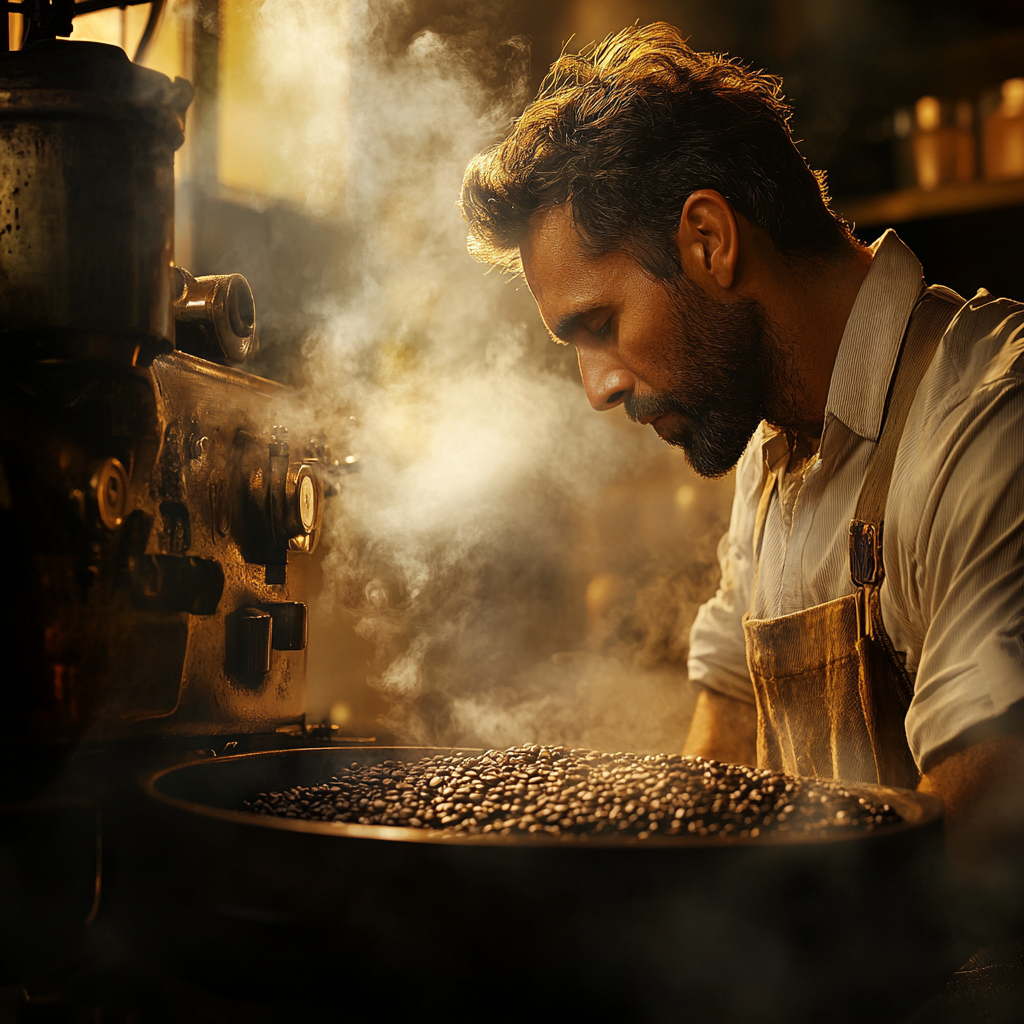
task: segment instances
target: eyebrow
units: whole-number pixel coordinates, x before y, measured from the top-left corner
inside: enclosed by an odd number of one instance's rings
[[[581,320],[602,307],[600,303],[587,308],[566,314],[559,319],[552,333],[557,340],[568,343],[578,327]]]

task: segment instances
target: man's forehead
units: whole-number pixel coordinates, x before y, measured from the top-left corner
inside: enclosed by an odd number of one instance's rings
[[[528,282],[531,277],[545,277],[552,272],[564,272],[578,268],[587,256],[575,225],[570,204],[564,204],[539,211],[531,217],[526,236],[521,246],[521,255]]]
[[[625,257],[620,253],[594,255],[588,252],[575,224],[569,203],[536,213],[531,220],[529,229],[520,249],[525,278],[545,318],[568,306],[578,309],[597,300],[608,288],[621,272],[620,264]]]

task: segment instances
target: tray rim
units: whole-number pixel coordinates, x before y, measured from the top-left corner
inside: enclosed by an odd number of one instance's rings
[[[349,754],[356,751],[419,752],[421,756],[458,753],[485,754],[485,748],[408,746],[383,746],[333,747],[303,747],[266,751],[253,751],[213,757],[196,757],[143,774],[138,781],[146,795],[166,806],[226,823],[276,831],[349,839],[465,846],[577,849],[584,848],[625,849],[667,849],[672,848],[705,849],[727,847],[771,848],[826,845],[875,841],[931,826],[941,827],[945,806],[932,795],[913,790],[863,783],[836,782],[853,793],[880,797],[897,808],[904,820],[868,831],[831,829],[820,833],[767,833],[760,837],[720,836],[653,836],[649,838],[606,836],[584,837],[572,834],[557,837],[544,832],[518,835],[456,833],[441,829],[310,821],[277,817],[221,807],[167,794],[160,789],[160,782],[178,773],[222,763],[293,757],[312,754]],[[916,820],[909,820],[902,808],[915,808]]]

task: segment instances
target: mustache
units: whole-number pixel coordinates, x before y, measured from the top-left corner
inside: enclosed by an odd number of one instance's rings
[[[671,413],[679,414],[691,422],[699,419],[699,414],[693,407],[682,402],[670,394],[648,394],[638,395],[631,392],[625,399],[623,404],[625,412],[628,418],[635,422],[645,419],[650,420]]]

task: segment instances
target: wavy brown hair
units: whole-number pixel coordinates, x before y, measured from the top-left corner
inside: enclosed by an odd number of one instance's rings
[[[460,204],[468,229],[468,247],[476,258],[515,274],[522,273],[519,248],[534,213],[569,202],[583,243],[594,254],[625,250],[653,275],[667,281],[682,272],[674,240],[684,202],[696,189],[716,189],[745,218],[764,229],[785,256],[825,256],[844,251],[852,236],[849,225],[831,211],[823,173],[812,171],[794,144],[789,121],[791,111],[782,94],[780,78],[749,69],[723,55],[695,52],[672,25],[658,23],[626,28],[578,54],[564,54],[553,64],[538,93],[504,141],[473,159],[465,172]]]

